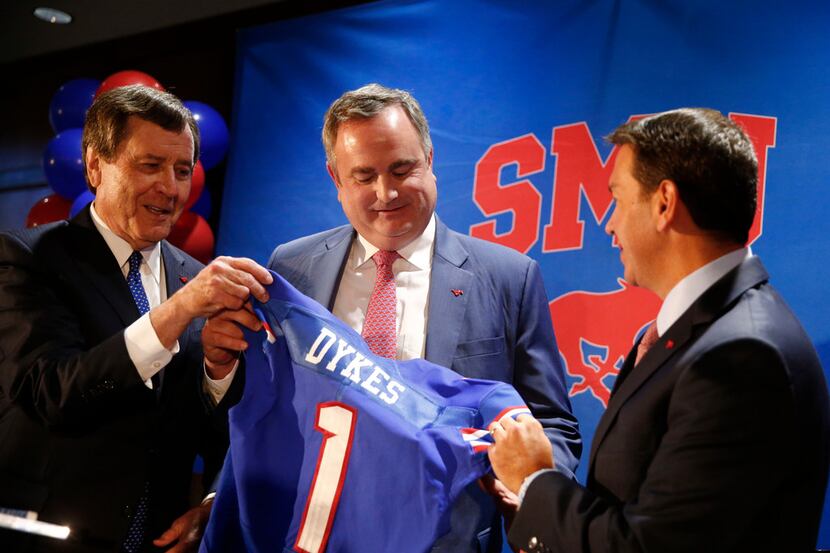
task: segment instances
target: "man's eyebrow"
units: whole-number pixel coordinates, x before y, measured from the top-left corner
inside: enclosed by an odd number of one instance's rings
[[[414,159],[404,159],[396,161],[389,166],[389,170],[392,171],[401,167],[408,165],[413,165],[418,163],[418,159],[412,158]]]
[[[367,166],[359,166],[352,168],[349,175],[353,175],[357,173],[374,173],[375,169],[371,167]]]
[[[150,153],[143,153],[138,155],[133,155],[134,159],[141,160],[146,160],[148,159],[154,161],[164,161],[165,157]]]

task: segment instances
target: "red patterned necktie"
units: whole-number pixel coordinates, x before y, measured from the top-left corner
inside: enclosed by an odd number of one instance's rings
[[[656,320],[647,329],[638,345],[635,362],[635,366],[639,363],[642,358],[651,347],[656,343],[659,338],[656,326]]]
[[[397,252],[391,251],[379,250],[371,257],[376,265],[376,277],[373,291],[368,304],[366,318],[363,326],[362,335],[372,352],[380,356],[392,359],[396,357],[397,346],[396,319],[396,288],[392,266],[394,262],[399,256]]]

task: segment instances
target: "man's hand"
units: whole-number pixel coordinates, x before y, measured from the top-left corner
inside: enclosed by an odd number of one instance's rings
[[[517,495],[509,490],[501,481],[497,479],[490,473],[479,479],[479,484],[482,489],[494,498],[497,508],[504,519],[505,529],[509,531],[510,526],[519,506],[519,499]]]
[[[209,317],[223,310],[239,310],[252,295],[262,302],[268,301],[268,294],[263,286],[271,283],[273,279],[268,271],[250,259],[242,258],[218,257],[206,267],[180,290],[150,312],[150,320],[161,343],[169,350],[193,319],[200,317]]]
[[[228,375],[237,360],[239,352],[244,351],[249,346],[244,339],[242,326],[254,331],[259,331],[263,324],[254,314],[249,301],[242,309],[234,310],[223,310],[207,320],[201,334],[206,368],[210,377],[215,380],[220,380]]]
[[[518,492],[524,479],[538,470],[554,467],[554,462],[551,444],[540,423],[534,418],[528,415],[521,415],[516,421],[509,417],[503,418],[501,423],[495,423],[491,429],[495,442],[488,450],[488,455],[497,478],[514,494]]]
[[[177,307],[191,319],[199,317],[209,317],[222,310],[229,309],[233,310],[241,308],[251,295],[263,302],[268,301],[268,295],[263,285],[270,284],[273,280],[269,272],[252,260],[245,258],[218,257],[207,266],[172,298],[176,300]]]
[[[211,498],[201,505],[191,509],[172,523],[171,527],[158,538],[152,541],[156,547],[163,548],[175,543],[173,547],[169,549],[166,553],[181,553],[197,551],[209,517],[213,501]]]

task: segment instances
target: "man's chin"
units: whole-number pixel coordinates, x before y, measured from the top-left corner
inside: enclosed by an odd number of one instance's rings
[[[410,224],[405,228],[400,227],[388,228],[373,228],[370,236],[365,236],[372,244],[381,249],[386,250],[398,250],[409,244],[415,237],[411,235],[412,228]]]
[[[142,235],[142,239],[153,244],[154,244],[168,238],[173,228],[173,223],[161,225],[157,225],[150,229]]]

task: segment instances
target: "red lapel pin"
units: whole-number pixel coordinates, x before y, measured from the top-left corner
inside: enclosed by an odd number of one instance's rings
[[[665,345],[666,349],[671,349],[673,348],[675,344],[673,340],[669,339],[666,343]]]
[[[188,279],[188,277],[184,276],[180,276],[179,279],[183,284],[187,283]]]
[[[459,289],[451,289],[451,293],[456,297],[463,295],[463,290]]]

